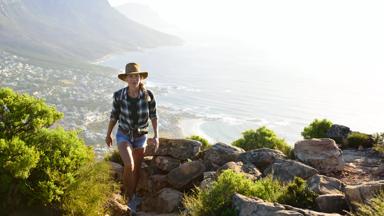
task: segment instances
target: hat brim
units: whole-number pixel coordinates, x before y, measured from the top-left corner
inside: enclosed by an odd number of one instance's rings
[[[142,79],[146,79],[148,76],[148,72],[131,72],[128,74],[123,73],[125,74],[120,74],[119,73],[118,78],[124,81],[126,81],[126,77],[130,74],[137,74],[141,75],[141,77]]]

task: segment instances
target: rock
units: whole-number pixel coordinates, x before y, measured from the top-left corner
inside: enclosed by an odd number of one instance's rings
[[[344,190],[345,186],[341,181],[335,178],[316,174],[308,179],[307,182],[309,189],[316,193],[321,195],[326,194],[342,194]]]
[[[281,151],[267,148],[260,148],[262,149],[257,149],[245,152],[240,154],[238,158],[238,160],[243,162],[244,163],[251,163],[256,166],[259,170],[264,171],[264,169],[271,165],[275,160],[280,159],[285,159],[286,157]]]
[[[145,151],[145,155],[148,156],[152,155],[161,156],[170,156],[177,159],[181,160],[185,160],[189,158],[194,158],[199,152],[202,145],[199,141],[184,139],[172,139],[160,138],[158,151],[154,152],[154,146],[149,141]]]
[[[123,171],[124,169],[122,165],[118,163],[113,162],[109,162],[111,166],[112,174],[112,175],[116,181],[122,182],[123,178]]]
[[[327,194],[325,195],[321,195],[316,198],[315,202],[318,210],[322,212],[331,213],[339,213],[341,214],[348,210],[348,206],[344,194]]]
[[[117,194],[113,194],[109,200],[108,199],[107,207],[111,212],[113,216],[128,216],[130,215],[130,211],[127,205],[121,203],[124,203],[124,200],[121,195]]]
[[[326,134],[327,137],[332,139],[336,141],[336,143],[344,144],[347,143],[347,139],[348,135],[352,132],[348,127],[342,125],[334,124],[333,124],[330,129],[329,128]]]
[[[376,181],[364,183],[359,185],[353,185],[355,186],[347,185],[345,188],[345,193],[347,202],[352,208],[356,206],[353,205],[354,202],[361,203],[368,203],[366,202],[370,200],[369,199],[373,198],[375,194],[377,194],[379,191],[384,189],[384,180],[379,180],[381,181]]]
[[[309,166],[297,161],[291,160],[277,160],[264,171],[264,175],[269,175],[271,174],[274,179],[278,179],[284,182],[289,182],[293,180],[295,176],[299,177],[305,180],[309,178],[318,173],[319,172],[315,169]]]
[[[167,180],[167,175],[155,174],[157,175],[153,175],[150,177],[152,184],[152,190],[155,192],[160,190],[169,186],[169,184]]]
[[[154,163],[156,167],[163,171],[169,172],[170,171],[175,168],[176,168],[181,164],[180,160],[167,156],[156,156],[154,159]]]
[[[345,164],[342,155],[342,151],[339,149],[334,140],[326,138],[322,139],[312,139],[299,141],[295,143],[294,150],[295,157],[300,161],[317,169],[320,173],[324,173],[326,174],[331,172],[343,170]]]
[[[152,174],[152,172],[151,167],[148,166],[144,163],[143,162],[140,171],[140,178],[137,184],[136,191],[140,196],[144,196],[148,194],[152,193],[152,185],[150,177]]]
[[[252,180],[255,180],[259,178],[262,174],[252,163],[244,164],[240,161],[239,162],[235,162],[231,161],[232,162],[228,162],[222,166],[217,170],[217,175],[219,175],[225,170],[230,169],[234,171],[236,173],[242,173],[248,178]]]
[[[216,172],[214,171],[210,171],[208,172],[204,172],[203,175],[203,182],[202,180],[199,187],[203,189],[203,188],[207,188],[207,187],[211,186],[211,185],[215,180],[217,176],[216,177]]]
[[[222,143],[217,143],[210,148],[204,152],[204,162],[207,167],[211,170],[213,169],[214,170],[221,166],[230,161],[236,161],[237,158],[240,153],[244,152],[244,150],[240,148]]]
[[[283,205],[275,203],[266,202],[258,198],[250,198],[237,193],[232,197],[232,203],[233,207],[237,210],[239,216],[251,216],[249,215],[256,216],[341,216],[338,214],[332,214],[322,213],[304,209],[295,208],[287,205]]]
[[[172,170],[167,174],[167,182],[175,188],[180,189],[192,182],[195,179],[201,176],[205,170],[205,167],[202,161],[198,160],[198,161],[187,162],[180,165],[179,167]]]
[[[146,198],[141,206],[141,210],[144,211],[154,211],[157,213],[169,213],[177,211],[181,204],[183,194],[181,192],[171,188],[165,188],[157,192],[154,196],[147,198]]]

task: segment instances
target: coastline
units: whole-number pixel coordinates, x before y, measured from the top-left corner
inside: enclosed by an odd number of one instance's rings
[[[213,144],[217,141],[211,137],[204,131],[201,129],[201,125],[205,122],[201,119],[191,118],[184,118],[179,121],[179,126],[181,130],[182,136],[183,138],[188,137],[193,135],[197,135],[202,137],[208,141],[209,143]]]

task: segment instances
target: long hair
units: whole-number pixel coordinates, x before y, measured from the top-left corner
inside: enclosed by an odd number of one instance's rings
[[[144,94],[145,100],[148,101],[150,100],[150,98],[148,94],[147,90],[144,83],[143,84],[143,80],[141,78],[139,85],[139,90],[143,92]]]

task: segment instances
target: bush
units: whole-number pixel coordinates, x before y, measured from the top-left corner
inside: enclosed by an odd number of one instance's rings
[[[302,178],[295,177],[293,181],[288,184],[286,189],[287,191],[284,196],[281,196],[278,201],[285,204],[291,205],[296,207],[303,208],[308,209],[306,208],[314,209],[315,207],[315,200],[317,196],[317,195],[308,188],[306,183],[305,180],[301,179]]]
[[[333,123],[330,121],[326,119],[318,120],[320,119],[315,119],[309,126],[305,127],[301,134],[305,139],[318,138],[326,138],[327,136],[326,134],[327,132],[331,127]]]
[[[25,94],[18,94],[7,88],[0,89],[0,153],[0,208],[4,213],[8,213],[15,209],[23,209],[26,205],[43,206],[63,210],[63,200],[69,196],[70,188],[74,188],[81,180],[81,176],[86,174],[86,172],[80,173],[78,172],[94,163],[94,153],[92,149],[86,146],[82,140],[78,138],[78,131],[67,131],[59,127],[51,129],[48,128],[63,116],[61,113],[57,112],[55,108],[47,105],[42,100],[34,98]],[[92,202],[99,202],[103,201],[103,196],[96,196],[89,195],[88,198],[93,197],[94,200],[85,200],[86,196],[71,196],[72,202],[88,203],[92,206]],[[88,189],[91,191],[99,187],[103,183],[88,181]],[[97,175],[102,175],[107,178],[108,173],[103,171]],[[95,168],[95,170],[88,170],[87,172],[94,173],[101,170]],[[109,194],[110,190],[103,188],[104,193]]]
[[[373,135],[374,143],[373,149],[379,153],[384,154],[384,133],[377,133]]]
[[[106,162],[100,162],[98,163],[93,163],[82,167],[77,173],[75,177],[76,181],[68,187],[65,194],[64,194],[62,203],[63,207],[63,211],[65,215],[99,215],[103,212],[103,215],[107,214],[105,206],[110,196],[111,197],[113,192],[118,192],[119,188],[116,182],[113,181],[112,177],[109,173],[111,172],[110,165]]]
[[[354,213],[348,213],[349,216],[375,216],[384,215],[384,191],[383,191],[377,195],[373,198],[366,204],[357,204],[358,208],[356,212]]]
[[[209,144],[208,140],[200,136],[196,135],[193,135],[189,137],[186,137],[186,139],[189,139],[201,142],[202,144],[202,151],[206,150],[212,146],[213,145]]]
[[[254,182],[247,178],[241,173],[236,173],[231,170],[225,170],[210,187],[203,189],[196,188],[193,194],[183,196],[183,203],[189,215],[195,216],[208,215],[236,215],[235,211],[223,213],[225,209],[231,209],[232,201],[232,197],[234,193],[239,193],[251,197],[257,197],[270,202],[282,201],[284,203],[288,202],[292,205],[297,206],[303,205],[299,199],[305,200],[305,204],[312,206],[314,204],[306,201],[313,201],[316,195],[310,192],[306,185],[305,181],[301,179],[297,179],[292,183],[288,185],[285,185],[276,180],[274,180],[270,177],[267,177]]]
[[[358,148],[360,145],[366,148],[374,146],[373,145],[374,141],[372,137],[370,135],[358,132],[352,132],[352,133],[348,135],[347,139],[348,147]]]
[[[232,145],[242,148],[247,151],[250,150],[261,148],[269,148],[279,150],[281,151],[288,156],[292,155],[291,154],[291,147],[286,143],[284,139],[279,138],[273,131],[264,126],[259,128],[255,131],[256,130],[248,130],[243,132],[243,138],[241,138],[233,142]]]
[[[104,157],[105,162],[106,161],[109,161],[117,163],[123,166],[124,166],[124,164],[121,158],[120,154],[118,150],[114,150],[114,151]]]

